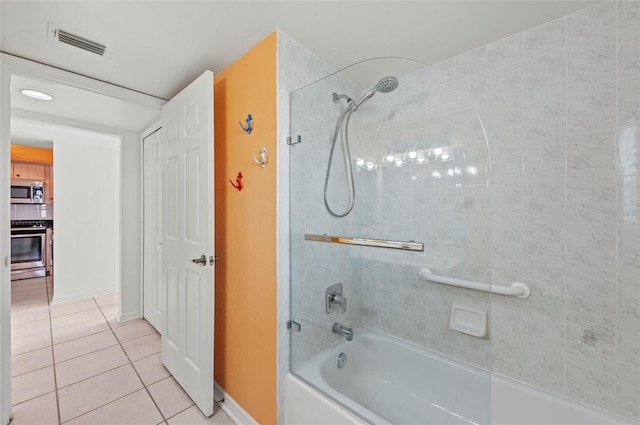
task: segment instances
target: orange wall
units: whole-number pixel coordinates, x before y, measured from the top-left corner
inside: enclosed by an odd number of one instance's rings
[[[276,424],[276,341],[276,99],[276,69],[277,35],[275,31],[215,77],[214,102],[215,152],[215,232],[216,254],[222,259],[216,263],[215,340],[215,381],[260,424]],[[264,169],[253,161],[252,154],[258,157],[261,146],[267,147],[268,163]],[[254,118],[254,131],[249,136],[239,127],[238,121],[244,124],[249,112]],[[242,172],[244,187],[240,192],[230,185],[229,180],[235,181],[238,172]]]
[[[53,162],[53,149],[39,148],[35,147],[11,144],[11,161],[17,161],[32,162],[52,164]]]

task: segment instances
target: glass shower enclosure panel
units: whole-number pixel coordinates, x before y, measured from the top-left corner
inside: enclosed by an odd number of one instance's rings
[[[436,423],[489,423],[490,400],[488,315],[491,295],[422,280],[418,274],[425,268],[437,275],[490,283],[490,160],[483,126],[463,83],[456,76],[407,59],[381,58],[357,63],[290,94],[290,132],[294,143],[290,148],[291,319],[300,324],[300,331],[290,333],[290,368],[293,373],[346,408],[369,421]],[[407,371],[384,359],[385,353],[402,351],[395,359],[412,370]],[[314,378],[328,372],[321,384]]]

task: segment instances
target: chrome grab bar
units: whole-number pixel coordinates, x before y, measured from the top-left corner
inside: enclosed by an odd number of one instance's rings
[[[423,268],[419,270],[419,276],[421,280],[469,289],[496,294],[508,296],[514,296],[518,298],[527,298],[530,294],[530,289],[526,284],[518,282],[513,283],[511,286],[504,286],[459,279],[435,275],[427,268]]]
[[[374,247],[378,247],[398,249],[413,251],[424,251],[424,244],[413,241],[398,241],[375,239],[340,236],[335,236],[311,234],[305,234],[305,240],[312,241],[356,245]]]

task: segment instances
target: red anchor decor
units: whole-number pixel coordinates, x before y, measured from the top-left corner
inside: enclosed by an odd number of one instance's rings
[[[243,177],[241,172],[239,172],[237,177],[236,179],[236,183],[235,183],[231,180],[229,180],[230,184],[239,191],[241,191],[243,187],[242,180]]]

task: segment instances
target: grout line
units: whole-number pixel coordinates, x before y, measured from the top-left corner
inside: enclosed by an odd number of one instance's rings
[[[166,423],[167,419],[159,407],[156,401],[152,395],[148,387],[144,381],[141,377],[129,355],[124,348],[122,344],[118,339],[111,324],[102,310],[101,312],[107,323],[111,331],[118,342],[118,344],[125,354],[128,361],[142,385],[147,394],[152,401],[160,415],[162,419],[162,422]],[[145,357],[144,358],[150,357],[152,355]],[[135,361],[141,360],[140,358]],[[151,355],[159,354],[155,353]]]
[[[61,423],[60,403],[59,399],[57,377],[56,371],[55,352],[53,346],[53,328],[51,322],[51,309],[49,293],[48,280],[45,279],[46,286],[47,290],[48,308],[50,325],[50,330],[51,346],[50,344],[53,366],[52,364],[53,372],[54,384],[54,388],[56,400],[56,405],[58,421],[58,424],[62,424]]]
[[[615,411],[616,404],[619,404],[620,394],[619,384],[620,378],[618,374],[620,358],[618,343],[620,332],[619,326],[620,322],[619,275],[619,245],[620,247],[619,232],[620,227],[618,214],[624,215],[623,211],[616,211],[613,224],[615,249],[615,262],[614,281],[615,287],[614,334],[613,349],[614,347],[614,369],[613,374],[615,403],[612,409]],[[614,6],[615,14],[615,63],[616,67],[615,74],[615,107],[614,154],[614,202],[613,209],[616,210],[618,202],[619,192],[618,176],[619,176],[619,155],[618,138],[619,130],[620,80],[619,76],[620,72],[620,62],[619,53],[620,45],[619,24],[618,20],[619,16],[619,5],[617,1]],[[625,204],[621,203],[621,207]]]
[[[86,415],[102,408],[110,404],[120,400],[138,392],[142,390],[142,388],[139,388],[129,393],[115,399],[105,404],[101,405],[81,414],[68,419],[64,422],[61,422],[61,424],[66,423]]]
[[[108,402],[73,418],[70,418],[67,422],[90,413],[108,405],[131,395],[144,389],[147,393],[154,403],[164,421],[164,417],[161,412],[140,376],[124,348],[117,338],[104,312],[100,309],[101,314],[107,323],[110,330],[118,343],[108,347],[105,347],[100,350],[93,351],[93,353],[112,347],[119,346],[127,358],[128,363],[119,366],[107,371],[105,371],[64,387],[62,388],[66,388],[79,382],[85,381],[92,378],[117,369],[130,365],[138,377],[138,378],[143,387],[122,396]],[[97,304],[94,296],[93,301]],[[83,356],[74,357],[76,359]]]
[[[18,403],[12,404],[11,408],[13,409],[13,407],[21,405],[28,402],[47,395],[51,394],[55,392],[55,390],[51,390],[51,391],[46,392],[22,401]]]
[[[563,263],[564,267],[563,280],[564,287],[563,298],[563,326],[563,353],[562,361],[563,365],[562,382],[562,395],[566,397],[567,389],[567,369],[568,365],[567,358],[567,348],[568,344],[567,337],[568,330],[567,315],[568,314],[567,307],[568,302],[567,295],[568,263],[568,176],[568,113],[569,69],[569,57],[568,53],[569,23],[568,19],[565,15],[564,20],[564,114],[564,209],[564,230],[563,238],[564,246],[564,256]]]
[[[80,336],[66,340],[58,342],[51,341],[54,343],[51,345],[60,345],[74,341],[76,341],[83,338],[91,336],[108,331],[110,329],[104,329],[99,331],[98,331],[88,334]]]
[[[44,366],[36,368],[37,369],[30,370],[26,372],[21,373],[17,375],[12,376],[11,379],[17,378],[27,374],[33,372],[39,371],[46,368],[54,366],[52,365],[54,364],[51,364]],[[45,349],[49,347],[47,347],[42,348]]]
[[[57,387],[59,389],[63,389],[88,380],[98,376],[103,375],[105,374],[124,367],[128,365],[125,363],[120,365],[119,365],[112,368],[82,379],[63,386]],[[114,346],[110,347],[107,348],[109,348],[116,347]],[[76,359],[79,358],[78,356]]]
[[[70,360],[76,359],[89,354],[92,354],[105,349],[110,348],[117,345],[118,344],[114,344],[112,345],[106,346],[99,348],[89,352],[74,356],[74,357],[67,358],[56,363],[62,363],[66,362]],[[108,331],[104,331],[102,332],[106,332]]]
[[[169,417],[165,420],[165,423],[168,423],[168,420],[172,419],[190,409],[195,406],[196,406],[195,401],[193,404],[186,408],[180,411]],[[214,410],[215,408],[215,402],[214,404]]]
[[[86,335],[56,344],[53,344],[53,335],[54,329],[52,323],[50,296],[53,288],[49,288],[47,283],[46,289],[47,295],[47,311],[49,319],[49,330],[50,344],[22,353],[15,354],[20,355],[47,348],[51,350],[52,364],[17,375],[16,377],[29,373],[51,367],[55,384],[53,390],[21,402],[15,405],[18,405],[55,392],[58,425],[62,424],[61,409],[60,402],[59,391],[79,383],[130,365],[142,385],[142,387],[81,414],[65,421],[65,423],[74,419],[81,417],[131,395],[144,389],[152,401],[161,417],[160,424],[168,424],[168,419],[172,418],[195,406],[195,402],[191,399],[191,404],[187,407],[174,414],[170,417],[166,417],[160,408],[156,400],[149,391],[149,387],[172,377],[170,373],[168,376],[147,384],[143,381],[134,363],[157,355],[160,353],[152,353],[133,361],[122,345],[158,333],[155,330],[149,334],[141,335],[126,341],[120,341],[114,331],[117,327],[112,326],[111,322],[107,319],[106,315],[102,308],[111,306],[99,306],[94,296],[92,299],[97,306],[103,319],[106,321],[108,328],[105,330]],[[118,346],[124,353],[127,359],[126,363],[64,386],[60,387],[57,379],[56,368],[57,364],[60,364],[108,349]],[[110,331],[115,338],[117,342],[113,345],[105,347],[77,356],[65,360],[57,363],[53,346]],[[79,313],[81,312],[68,313],[71,314]],[[74,324],[79,325],[82,323]]]

